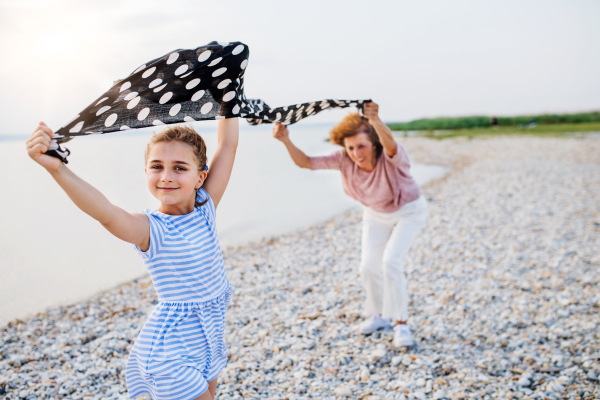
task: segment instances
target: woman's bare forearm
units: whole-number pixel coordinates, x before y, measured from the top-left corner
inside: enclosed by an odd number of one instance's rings
[[[296,165],[302,168],[312,169],[312,164],[310,158],[303,152],[298,148],[288,139],[284,144],[289,154]]]
[[[397,145],[394,139],[391,131],[387,125],[378,119],[374,121],[369,121],[374,128],[385,151],[388,156],[392,157],[396,154],[397,150]]]

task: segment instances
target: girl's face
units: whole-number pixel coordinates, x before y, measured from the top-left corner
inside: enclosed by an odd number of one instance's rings
[[[162,203],[159,211],[169,214],[186,214],[193,211],[196,195],[196,190],[202,186],[207,175],[207,171],[200,171],[191,146],[177,141],[155,143],[150,150],[146,167],[147,181],[150,192]]]
[[[353,162],[360,168],[367,171],[373,170],[376,158],[375,152],[375,148],[367,133],[362,132],[353,136],[344,138],[344,146],[348,155]]]

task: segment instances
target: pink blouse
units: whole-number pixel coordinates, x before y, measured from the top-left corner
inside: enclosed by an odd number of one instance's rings
[[[311,164],[313,170],[324,169],[335,169],[341,171],[344,190],[349,196],[357,200],[367,207],[379,212],[390,213],[398,210],[404,205],[417,199],[421,196],[420,188],[410,174],[410,167],[408,155],[402,146],[397,142],[397,153],[391,158],[383,151],[377,161],[373,171],[367,172],[358,167],[343,150],[336,151],[326,156],[310,157]]]

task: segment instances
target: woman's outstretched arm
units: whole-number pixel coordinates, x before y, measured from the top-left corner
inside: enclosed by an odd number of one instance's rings
[[[233,166],[238,143],[239,133],[239,123],[238,118],[232,118],[219,120],[218,125],[218,143],[216,151],[211,161],[208,176],[203,186],[211,197],[216,208],[222,198],[228,184]]]
[[[302,168],[312,169],[312,164],[310,158],[303,152],[294,145],[291,141],[289,137],[289,131],[286,126],[279,123],[276,123],[273,129],[273,136],[277,139],[281,141],[286,147],[292,159],[296,165]]]
[[[375,102],[364,103],[364,116],[368,119],[370,124],[374,127],[377,134],[386,154],[390,157],[393,157],[397,151],[397,145],[394,139],[391,131],[387,125],[380,120],[378,113],[379,106]]]
[[[115,236],[127,242],[135,244],[144,250],[148,248],[150,231],[149,223],[145,214],[135,213],[129,213],[109,202],[103,194],[74,173],[57,158],[43,154],[49,149],[51,138],[55,135],[50,128],[41,122],[26,144],[27,150],[30,157],[45,168],[75,204],[80,209],[98,221],[110,232]]]

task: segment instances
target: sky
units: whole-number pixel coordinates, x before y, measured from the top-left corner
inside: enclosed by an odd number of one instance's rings
[[[40,119],[57,129],[110,87],[113,81],[126,76],[143,63],[176,49],[195,48],[214,40],[244,42],[250,47],[250,60],[246,73],[245,93],[248,98],[260,98],[273,107],[329,98],[348,99],[371,98],[379,104],[381,119],[389,122],[428,117],[475,115],[503,115],[600,110],[600,2],[594,0],[408,1],[346,0],[260,1],[146,0],[140,1],[0,0],[0,119],[0,135],[24,134],[32,131]],[[314,123],[335,121],[348,111],[336,110],[307,119]]]

